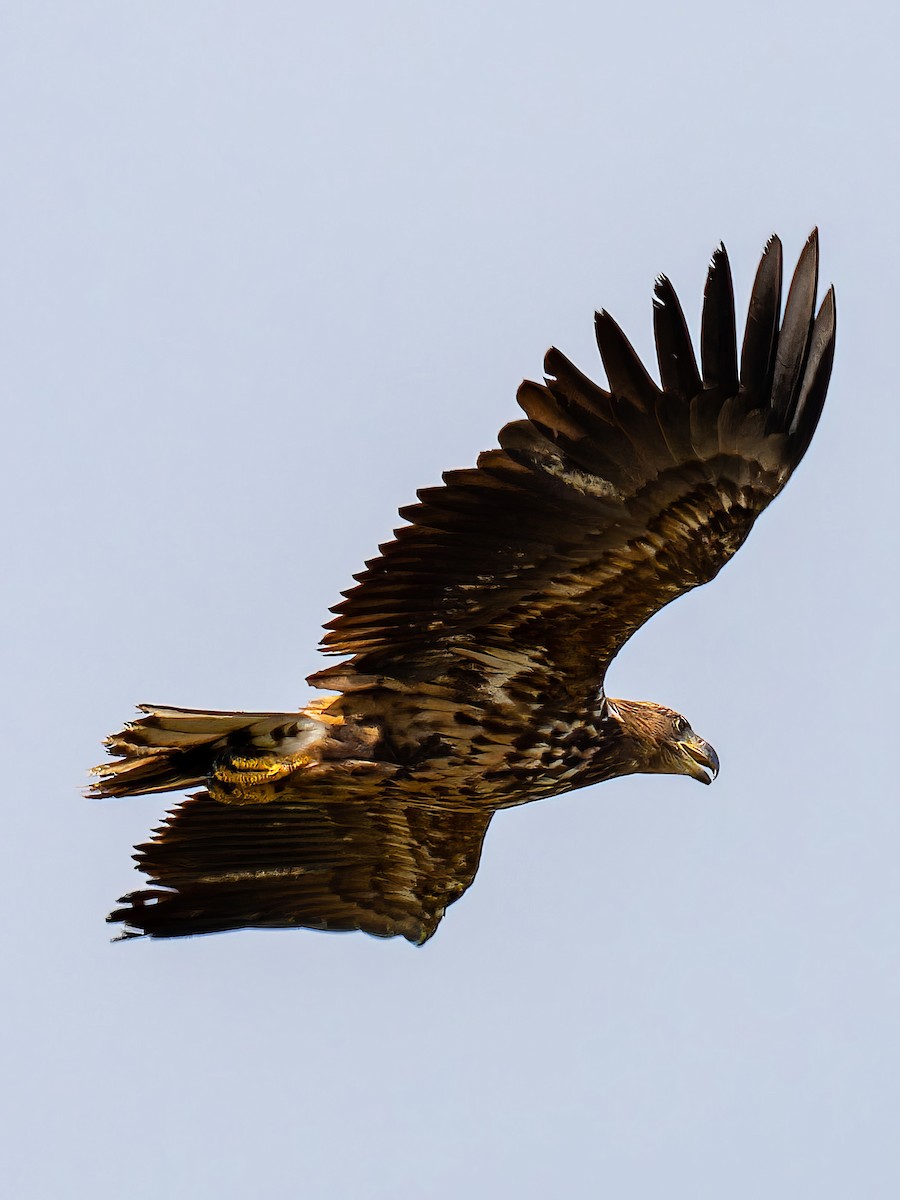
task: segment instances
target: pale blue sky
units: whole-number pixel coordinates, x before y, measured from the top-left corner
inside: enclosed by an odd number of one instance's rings
[[[345,2],[30,3],[0,14],[0,346],[5,504],[3,878],[4,1179],[27,1200],[229,1200],[271,1193],[320,1198],[593,1197],[728,1200],[896,1196],[900,1185],[900,801],[895,776],[897,692],[896,369],[898,18],[894,5],[672,4]],[[424,949],[355,936],[251,932],[171,943],[110,946],[104,912],[135,880],[128,855],[164,812],[160,799],[88,804],[78,793],[102,739],[142,701],[226,708],[288,708],[304,702],[325,611],[395,524],[396,508],[489,445],[552,341],[597,375],[591,311],[606,306],[649,354],[653,277],[669,272],[695,327],[708,255],[721,237],[731,253],[741,310],[764,239],[777,229],[792,263],[813,224],[821,226],[824,280],[838,286],[839,350],[824,422],[798,475],[721,578],[658,616],[614,664],[611,691],[672,704],[718,749],[724,769],[712,789],[681,778],[630,778],[497,817],[474,885]]]

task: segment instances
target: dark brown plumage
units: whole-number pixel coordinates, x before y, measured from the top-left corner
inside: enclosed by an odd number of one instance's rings
[[[174,936],[252,926],[355,930],[423,942],[474,878],[487,826],[494,811],[633,772],[681,773],[709,782],[719,767],[715,753],[678,714],[653,703],[607,699],[602,686],[608,665],[634,631],[667,602],[714,577],[746,538],[757,516],[781,490],[807,450],[824,403],[834,352],[835,312],[833,289],[814,317],[819,252],[815,232],[802,251],[781,321],[782,252],[777,238],[767,244],[754,284],[738,369],[732,281],[724,247],[714,254],[705,291],[698,367],[679,302],[666,278],[657,282],[654,319],[661,388],[654,382],[611,317],[598,313],[595,330],[610,388],[591,383],[556,349],[547,353],[545,384],[523,383],[517,397],[526,417],[501,429],[500,448],[482,453],[474,469],[452,471],[400,513],[407,522],[356,579],[327,627],[324,648],[349,659],[310,678],[312,685],[339,693],[292,714],[236,714],[143,707],[143,716],[106,743],[117,761],[96,769],[98,797],[204,787],[179,806],[135,857],[156,886],[128,895],[109,919],[123,922],[129,935]]]

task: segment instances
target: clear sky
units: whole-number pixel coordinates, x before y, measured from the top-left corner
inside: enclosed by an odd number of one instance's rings
[[[35,1200],[227,1200],[269,1194],[317,1198],[614,1197],[618,1200],[892,1197],[900,1190],[900,798],[897,786],[897,540],[898,18],[896,5],[528,2],[381,0],[58,4],[29,0],[0,15],[0,340],[4,519],[2,924],[3,1174],[10,1195]],[[838,356],[823,424],[797,476],[720,579],[656,617],[614,664],[611,693],[672,704],[718,749],[724,769],[711,789],[681,778],[631,778],[498,816],[475,884],[424,949],[352,935],[249,932],[178,942],[111,945],[103,915],[136,880],[128,855],[163,815],[160,798],[89,804],[79,793],[103,739],[142,701],[222,708],[290,708],[305,701],[325,611],[394,525],[397,507],[493,442],[523,375],[536,376],[551,341],[598,375],[590,315],[604,305],[648,355],[654,275],[669,272],[695,328],[708,256],[721,237],[731,253],[741,310],[766,236],[778,230],[792,264],[813,224],[821,226],[824,281],[838,286]]]

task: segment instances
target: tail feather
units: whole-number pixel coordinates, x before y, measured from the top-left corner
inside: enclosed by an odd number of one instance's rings
[[[245,750],[257,755],[283,749],[287,743],[293,752],[321,737],[326,719],[306,712],[284,713],[241,713],[182,709],[152,705],[138,705],[143,715],[104,741],[109,754],[118,760],[94,767],[91,773],[97,777],[88,791],[93,798],[119,797],[181,790],[205,783],[213,770],[215,762],[225,751]]]

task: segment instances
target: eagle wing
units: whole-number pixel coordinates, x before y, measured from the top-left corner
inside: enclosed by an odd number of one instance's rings
[[[822,410],[834,354],[835,312],[833,288],[814,315],[818,275],[818,244],[815,230],[805,245],[781,314],[782,247],[774,236],[766,247],[754,282],[739,365],[732,280],[724,246],[713,255],[704,294],[699,368],[678,298],[665,277],[656,284],[654,318],[661,387],[653,381],[616,323],[603,311],[596,318],[597,339],[609,385],[607,390],[589,381],[555,348],[546,355],[544,385],[524,382],[517,397],[527,417],[500,430],[500,448],[480,454],[476,469],[448,471],[441,486],[419,491],[419,503],[400,511],[407,523],[356,578],[326,629],[324,650],[354,656],[352,663],[322,671],[310,682],[346,690],[347,680],[366,675],[425,678],[455,656],[474,658],[486,672],[513,659],[541,676],[536,682],[578,704],[602,683],[607,667],[629,636],[663,605],[714,576],[742,544],[757,516],[781,490],[807,450]]]
[[[125,936],[181,936],[250,927],[301,927],[335,931],[361,930],[383,938],[400,935],[419,945],[433,935],[448,905],[458,899],[474,880],[492,811],[445,811],[373,793],[369,798],[354,789],[344,800],[316,800],[331,789],[315,789],[309,794],[284,792],[277,802],[242,806],[218,804],[205,791],[192,796],[170,813],[152,842],[137,847],[136,864],[158,886],[128,894],[108,919],[126,925]]]
[[[178,806],[136,858],[153,886],[125,897],[110,919],[125,924],[125,935],[173,936],[254,926],[357,930],[422,942],[433,934],[446,908],[472,884],[493,810],[511,801],[498,782],[511,779],[515,803],[538,796],[529,747],[554,730],[554,708],[574,737],[613,737],[615,730],[578,730],[576,716],[594,705],[609,663],[630,635],[660,607],[713,577],[743,542],[757,516],[784,486],[810,444],[824,401],[834,353],[835,309],[832,290],[814,316],[819,249],[814,233],[803,249],[781,320],[782,253],[776,238],[767,245],[754,282],[739,367],[732,282],[724,248],[713,256],[704,296],[699,368],[677,297],[665,278],[656,283],[655,328],[661,387],[651,379],[617,325],[604,312],[597,316],[597,337],[610,388],[595,386],[555,349],[547,355],[545,384],[524,383],[517,398],[527,417],[502,429],[499,448],[480,455],[476,469],[450,472],[401,515],[408,521],[348,591],[325,638],[325,649],[353,658],[312,678],[315,683],[351,694],[325,705],[336,736],[378,730],[379,759],[338,757],[279,777],[267,802],[221,802],[203,791]],[[259,759],[265,775],[273,746],[299,739],[324,711],[295,714],[228,714],[155,708],[108,743],[123,762],[101,772],[98,796],[172,789],[216,777],[216,754],[236,770]],[[509,765],[508,745],[524,751],[526,787]],[[513,702],[485,707],[480,687]]]

